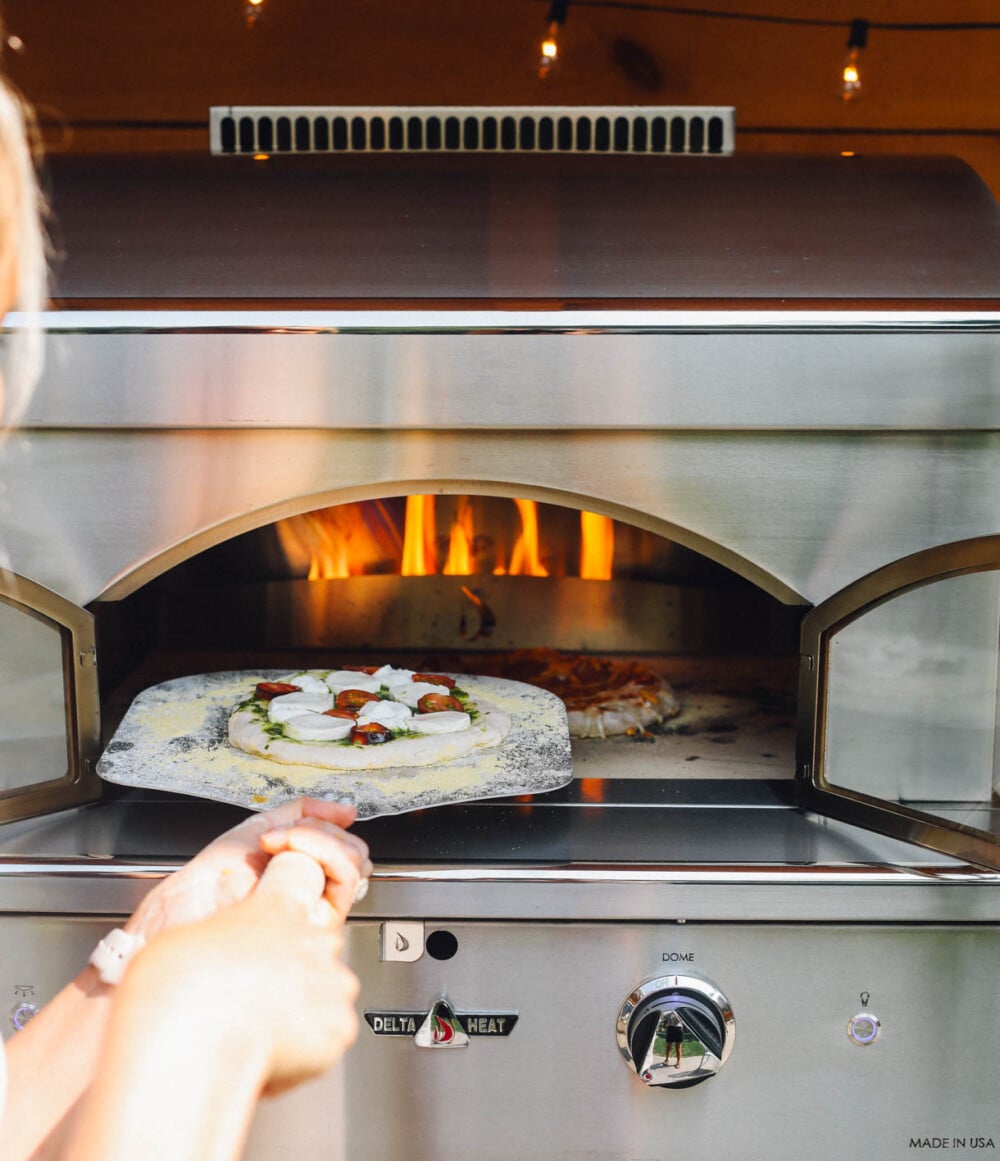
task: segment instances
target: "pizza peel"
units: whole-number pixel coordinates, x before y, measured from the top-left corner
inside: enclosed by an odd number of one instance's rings
[[[361,819],[480,799],[546,792],[564,786],[573,779],[570,744],[564,704],[554,695],[534,686],[499,678],[461,676],[456,679],[475,701],[497,707],[510,716],[511,728],[500,744],[436,766],[341,772],[307,765],[285,765],[242,752],[229,745],[227,732],[230,711],[250,694],[258,681],[281,680],[289,671],[224,671],[183,677],[149,687],[134,699],[97,764],[97,773],[108,782],[138,788],[186,794],[262,811],[303,795],[353,803]]]

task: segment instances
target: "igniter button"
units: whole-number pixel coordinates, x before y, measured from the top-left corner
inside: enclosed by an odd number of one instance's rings
[[[415,962],[423,956],[425,948],[425,930],[423,921],[410,922],[404,921],[385,921],[379,928],[379,959],[384,962]]]
[[[879,1019],[873,1014],[869,1012],[862,1012],[852,1017],[848,1023],[847,1034],[852,1043],[862,1046],[866,1046],[873,1043],[879,1035],[881,1027]]]
[[[29,1002],[22,1002],[15,1005],[9,1012],[9,1020],[12,1028],[16,1031],[20,1031],[32,1019],[37,1015],[40,1009],[39,1006]]]

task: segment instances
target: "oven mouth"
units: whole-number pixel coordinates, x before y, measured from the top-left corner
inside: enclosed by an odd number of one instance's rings
[[[134,697],[144,688],[175,677],[230,670],[324,668],[388,663],[421,671],[481,674],[531,681],[537,658],[556,655],[571,666],[591,657],[639,664],[662,677],[681,704],[675,717],[613,737],[572,739],[579,801],[604,801],[607,781],[657,778],[790,780],[794,775],[799,626],[804,609],[782,603],[736,572],[682,544],[614,518],[509,496],[411,495],[358,501],[307,511],[232,537],[175,565],[122,600],[93,603],[101,665],[103,731],[106,743]]]

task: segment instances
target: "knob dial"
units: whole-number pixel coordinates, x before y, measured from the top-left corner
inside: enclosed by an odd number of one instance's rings
[[[620,1053],[645,1084],[652,1087],[691,1087],[715,1076],[727,1061],[733,1046],[735,1024],[732,1009],[724,994],[709,980],[696,975],[668,975],[649,980],[637,986],[622,1003],[616,1025],[616,1034]]]

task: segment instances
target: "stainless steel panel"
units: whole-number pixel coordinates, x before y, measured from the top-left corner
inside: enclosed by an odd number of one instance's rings
[[[276,156],[267,161],[190,156],[57,156],[49,159],[57,246],[64,255],[56,292],[67,298],[413,300],[533,300],[796,299],[979,298],[1000,296],[1000,213],[986,186],[970,168],[954,158],[750,155],[746,157],[501,156],[394,156],[387,152],[376,156]]]
[[[936,314],[677,312],[282,312],[60,312],[44,316],[49,351],[45,373],[25,419],[27,426],[68,427],[475,429],[847,429],[995,430],[1000,424],[1000,315]]]
[[[96,598],[123,596],[178,561],[235,534],[286,515],[347,500],[430,491],[522,496],[602,512],[676,540],[728,565],[779,598],[796,603],[817,603],[864,574],[924,547],[996,532],[996,498],[1000,493],[1000,433],[899,433],[555,432],[328,432],[318,431],[162,432],[26,432],[6,444],[0,476],[6,495],[5,536],[12,567],[82,605]]]
[[[248,1142],[248,1161],[269,1161],[291,1155],[304,1161],[356,1158],[425,1161],[557,1161],[592,1157],[616,1161],[669,1161],[682,1148],[743,1161],[854,1161],[910,1158],[923,1140],[947,1140],[951,1156],[976,1157],[999,1141],[991,1061],[1000,1015],[992,968],[1000,948],[996,926],[825,925],[656,923],[623,925],[447,922],[459,948],[453,959],[438,962],[425,954],[417,963],[379,962],[377,922],[355,921],[350,924],[347,957],[362,980],[361,1011],[426,1010],[444,995],[457,1010],[514,1011],[519,1019],[509,1037],[475,1038],[462,1050],[421,1049],[408,1037],[375,1036],[366,1025],[342,1066],[317,1082],[261,1106]],[[615,1018],[624,997],[638,984],[679,964],[685,973],[702,973],[724,990],[734,1009],[735,1037],[731,1058],[716,1078],[689,1090],[647,1090],[621,1059],[614,1038]],[[45,999],[84,957],[112,920],[0,919],[5,956],[0,973],[0,993],[14,1002],[17,987]],[[882,1032],[874,1043],[863,1047],[848,1039],[848,1022],[863,1011],[879,1018]]]

